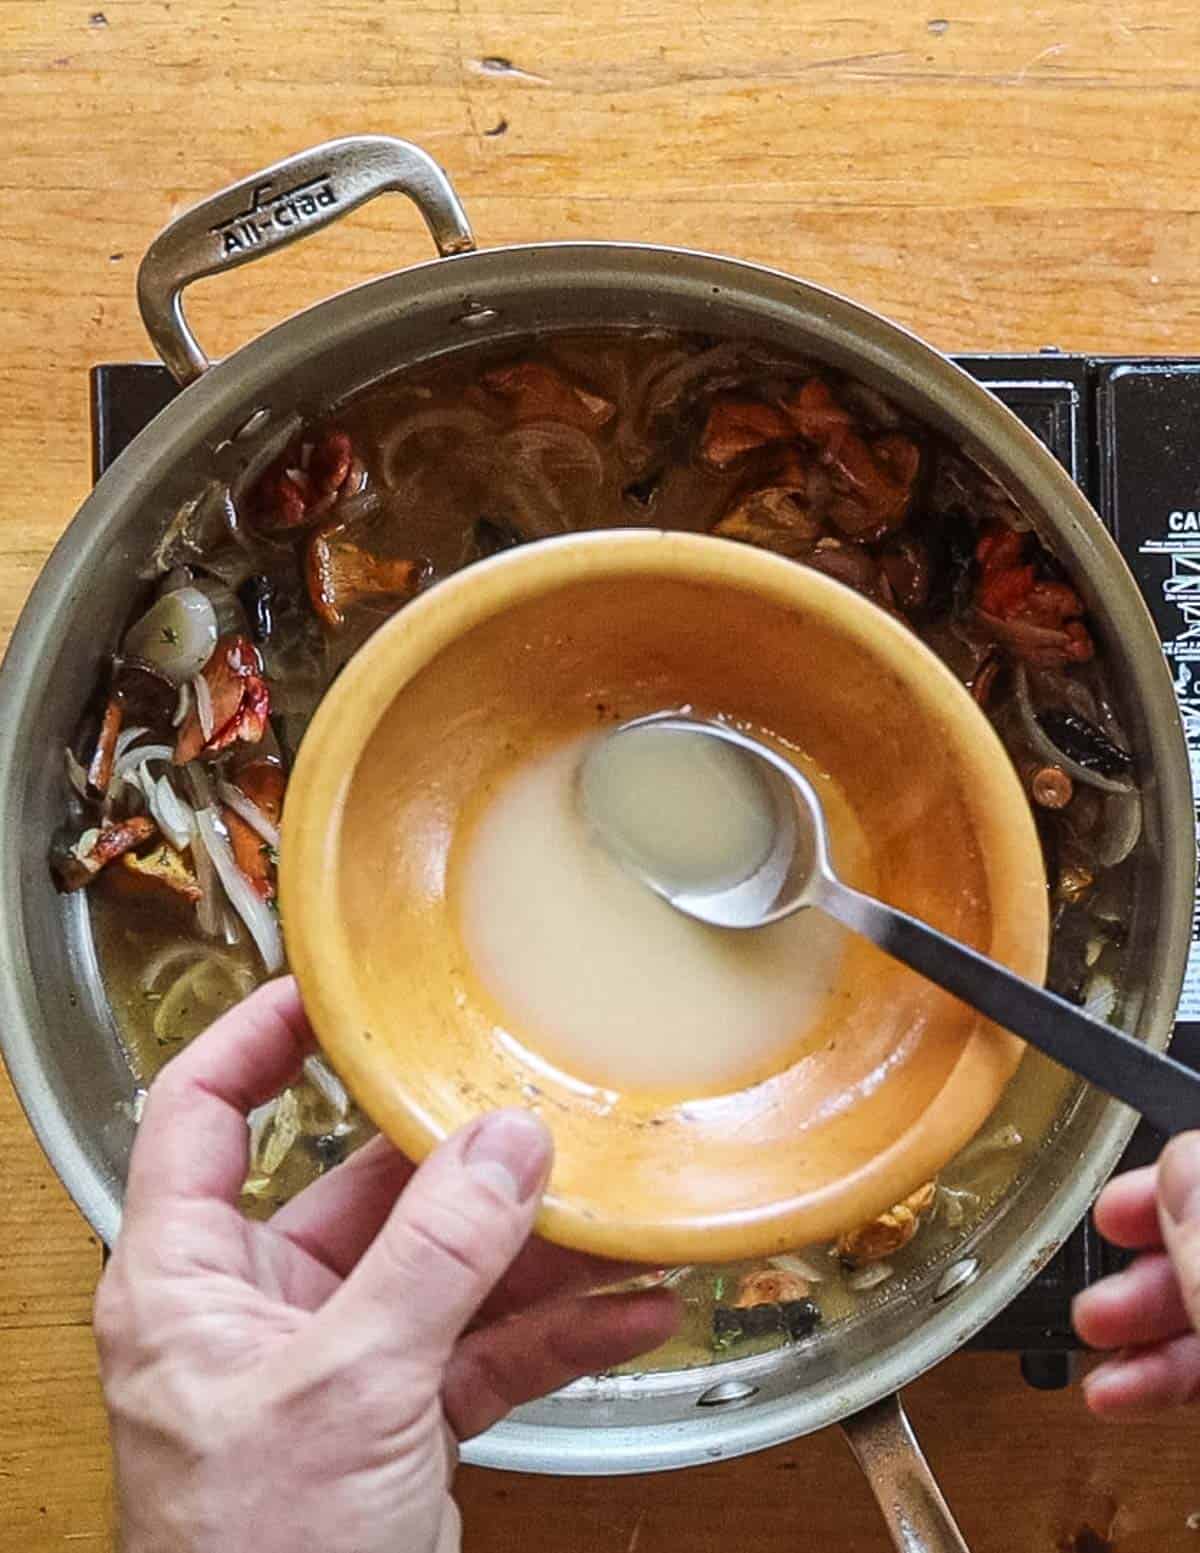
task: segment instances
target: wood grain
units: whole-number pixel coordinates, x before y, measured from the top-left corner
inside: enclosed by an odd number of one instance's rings
[[[148,356],[132,296],[137,259],[159,226],[193,199],[290,151],[331,135],[367,130],[404,134],[427,146],[451,171],[484,245],[569,237],[646,239],[716,249],[792,270],[860,297],[945,347],[1200,352],[1200,228],[1194,148],[1200,140],[1200,12],[1185,0],[1143,0],[1118,9],[1083,0],[958,0],[950,10],[859,0],[837,8],[806,0],[395,0],[292,0],[286,9],[253,0],[0,0],[0,632],[6,637],[43,559],[88,488],[86,369],[94,361]],[[1077,1394],[1041,1395],[1022,1388],[1012,1358],[958,1357],[912,1388],[912,1412],[976,1553],[1172,1553],[1200,1542],[1186,1518],[1200,1507],[1193,1420],[1114,1430],[1087,1421]],[[100,1252],[42,1159],[11,1093],[0,1080],[0,1138],[6,1170],[0,1213],[0,1535],[22,1553],[110,1545],[107,1450],[86,1322]],[[685,1475],[587,1484],[464,1472],[462,1491],[472,1552],[773,1553],[798,1546],[878,1553],[887,1545],[867,1493],[836,1435]],[[198,289],[192,312],[203,343],[216,354],[328,292],[429,254],[414,214],[388,201],[258,267]]]

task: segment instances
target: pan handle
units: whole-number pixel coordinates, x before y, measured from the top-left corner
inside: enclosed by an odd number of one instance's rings
[[[898,1394],[889,1396],[841,1422],[849,1444],[874,1493],[898,1553],[970,1553],[916,1439]]]
[[[202,375],[210,363],[187,323],[182,306],[182,291],[195,280],[240,266],[322,228],[380,194],[393,191],[405,194],[417,206],[442,256],[469,251],[475,243],[466,215],[445,173],[427,153],[411,143],[387,136],[369,135],[331,140],[278,162],[204,200],[171,222],[151,244],[138,270],[138,301],[144,324],[159,355],[179,383],[185,386]]]

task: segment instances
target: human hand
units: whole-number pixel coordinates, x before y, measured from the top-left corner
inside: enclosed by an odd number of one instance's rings
[[[1093,1348],[1120,1351],[1085,1377],[1084,1390],[1088,1408],[1102,1417],[1151,1413],[1200,1398],[1200,1218],[1200,1131],[1179,1135],[1166,1147],[1157,1164],[1113,1179],[1097,1200],[1094,1218],[1100,1233],[1113,1244],[1141,1253],[1128,1268],[1093,1285],[1075,1298],[1073,1321],[1080,1339]]]
[[[513,1407],[586,1374],[626,1360],[663,1342],[676,1325],[676,1302],[665,1292],[584,1297],[583,1291],[630,1273],[528,1238],[552,1160],[549,1133],[531,1114],[512,1110],[485,1117],[442,1145],[417,1171],[378,1138],[262,1223],[246,1221],[235,1205],[248,1168],[247,1112],[294,1079],[313,1040],[291,979],[269,983],[184,1050],[151,1086],[132,1159],[122,1230],[96,1296],[95,1325],[112,1434],[125,1553],[289,1553],[316,1547],[324,1553],[444,1553],[458,1546],[458,1517],[449,1493],[458,1442],[489,1427]]]

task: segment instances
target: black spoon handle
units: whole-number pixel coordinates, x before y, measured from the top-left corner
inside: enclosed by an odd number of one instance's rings
[[[1031,983],[921,921],[825,876],[814,904],[889,954],[1113,1097],[1138,1110],[1154,1127],[1168,1136],[1200,1126],[1200,1075],[1180,1062],[1093,1018],[1057,995]]]

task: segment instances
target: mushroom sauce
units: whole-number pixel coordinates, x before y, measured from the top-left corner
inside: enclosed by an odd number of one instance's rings
[[[1127,861],[1140,840],[1141,808],[1132,766],[1079,595],[1004,491],[942,439],[859,382],[758,345],[656,332],[613,331],[548,337],[526,351],[464,353],[376,387],[305,429],[231,489],[213,487],[165,524],[106,676],[65,760],[64,821],[51,861],[60,889],[87,889],[99,958],[128,1058],[140,1083],[208,1023],[285,963],[275,899],[279,816],[289,768],[309,717],[340,666],[381,622],[441,577],[510,546],[576,529],[650,526],[708,532],[767,549],[838,579],[904,621],[938,653],[993,721],[1025,784],[1043,843],[1054,918],[1049,986],[1105,1019],[1113,1015],[1125,927]],[[882,1299],[909,1273],[946,1255],[1012,1187],[1073,1093],[1071,1079],[1031,1052],[983,1131],[940,1177],[873,1222],[766,1264],[672,1270],[688,1314],[680,1335],[650,1362],[676,1366],[797,1341]],[[302,1082],[253,1114],[246,1211],[264,1215],[368,1136],[370,1128],[324,1061],[311,1058]]]

